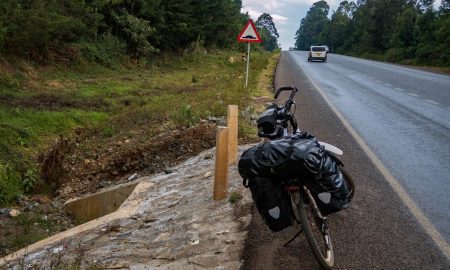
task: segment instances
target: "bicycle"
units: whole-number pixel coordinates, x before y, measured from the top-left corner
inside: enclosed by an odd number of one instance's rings
[[[307,240],[315,257],[324,268],[329,269],[334,266],[334,252],[327,218],[321,211],[316,199],[308,188],[306,182],[301,179],[292,179],[287,181],[282,181],[282,185],[289,196],[295,221],[301,226],[301,230],[291,239],[284,245],[286,246],[290,243],[304,231]],[[295,110],[291,111],[295,104],[294,97],[298,90],[296,87],[281,87],[275,93],[274,98],[277,99],[282,91],[291,91],[290,96],[283,106],[273,104],[266,109],[257,121],[258,125],[258,135],[263,138],[267,138],[271,140],[283,136],[291,135],[295,133],[300,133],[297,122],[295,118]],[[343,164],[335,155],[342,155],[343,151],[336,147],[327,143],[319,142],[338,164],[340,170],[350,189],[349,198],[352,199],[354,195],[355,187],[354,183],[349,174],[342,168]]]

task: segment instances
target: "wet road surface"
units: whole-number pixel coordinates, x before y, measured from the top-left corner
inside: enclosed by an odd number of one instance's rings
[[[449,75],[431,73],[378,62],[331,54],[327,63],[307,63],[307,52],[296,52],[292,54],[295,61],[325,93],[332,102],[380,159],[383,163],[400,182],[414,201],[440,233],[446,241],[450,243],[450,79]]]
[[[359,82],[344,82],[361,75],[351,75],[347,70],[339,76],[333,69],[340,69],[331,56],[328,63],[308,63],[305,56],[300,52],[283,52],[275,75],[275,87],[293,85],[302,90],[296,95],[297,105],[296,116],[301,128],[313,134],[320,140],[336,145],[344,151],[342,160],[356,183],[356,193],[351,208],[330,216],[330,224],[336,260],[336,269],[450,269],[450,262],[416,218],[408,209],[371,160],[326,102],[309,79],[328,67],[327,76],[337,78],[320,84],[328,97],[340,111],[339,102],[357,115],[351,117],[341,110],[358,132],[364,136],[363,131],[374,134],[368,138],[379,138],[374,142],[384,144],[387,129],[397,127],[407,135],[416,131],[413,124],[399,122],[412,116],[416,121],[416,126],[425,121],[415,112],[408,112],[404,105],[393,104],[391,100],[380,109],[403,112],[398,116],[388,116],[388,112],[380,112],[381,115],[365,113],[376,109],[377,105],[371,102],[385,99],[380,93],[364,98],[364,94],[370,90],[362,87],[367,79],[360,78]],[[244,269],[320,269],[311,252],[304,236],[299,237],[287,247],[282,247],[296,232],[295,228],[290,228],[278,233],[273,233],[268,230],[254,208],[253,217],[244,253]],[[424,149],[428,149],[430,137],[424,135],[419,144],[411,142],[412,139],[397,137],[393,152],[401,151],[410,145],[420,147],[412,153],[406,152],[402,158],[411,157],[410,163],[428,162]],[[433,124],[427,123],[422,133],[436,134],[440,139],[433,144],[448,141],[444,126],[438,125],[440,129],[426,132]],[[439,199],[433,193],[426,202],[437,200],[442,209],[438,213],[447,214],[449,205],[444,203],[449,196]],[[351,121],[362,114],[367,125],[359,128]],[[442,153],[440,167],[448,167],[448,158]],[[372,141],[367,142],[378,156],[381,152]],[[382,114],[386,115],[388,126],[381,126]],[[445,150],[448,145],[443,144],[432,149],[439,152],[440,148]],[[345,98],[353,99],[355,104],[346,102]],[[376,123],[375,127],[370,127],[369,123]],[[448,173],[442,181],[448,181]],[[414,168],[423,165],[414,163]],[[437,99],[435,95],[426,99]],[[346,91],[340,90],[340,83]],[[392,86],[394,82],[384,82]],[[434,177],[426,176],[427,181]],[[404,166],[410,167],[408,161]],[[425,188],[418,193],[426,192]],[[391,160],[396,160],[388,154]],[[444,190],[448,187],[438,187]],[[423,202],[417,202],[421,207]],[[391,170],[391,166],[384,164]],[[440,118],[445,121],[445,117]]]

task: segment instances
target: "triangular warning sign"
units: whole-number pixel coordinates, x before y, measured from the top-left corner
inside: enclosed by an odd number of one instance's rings
[[[261,38],[260,37],[252,20],[249,20],[246,25],[240,33],[237,38],[237,41],[240,42],[262,42]]]

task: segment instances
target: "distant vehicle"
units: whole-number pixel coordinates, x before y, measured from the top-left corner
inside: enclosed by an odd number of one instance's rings
[[[293,47],[289,47],[289,51],[293,51],[295,49]]]
[[[329,49],[327,45],[323,45],[321,46],[325,47],[327,53],[329,53]]]
[[[328,61],[327,60],[327,51],[326,46],[311,46],[308,55],[308,62],[312,61],[313,60],[320,60],[324,62]]]

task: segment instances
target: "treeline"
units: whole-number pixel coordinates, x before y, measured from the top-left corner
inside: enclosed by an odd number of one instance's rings
[[[407,62],[419,64],[429,64],[443,66],[450,66],[450,0],[443,0],[437,10],[433,8],[434,0],[358,0],[357,2],[343,1],[329,19],[329,7],[326,1],[319,1],[313,4],[306,16],[301,21],[300,27],[296,33],[296,49],[307,50],[312,44],[327,44],[332,51],[338,53],[364,55],[370,57],[378,57],[388,61],[397,62]]]
[[[0,54],[18,56],[41,62],[50,62],[54,60],[62,60],[71,61],[80,57],[106,64],[123,56],[135,58],[145,57],[167,51],[180,51],[202,47],[209,48],[224,48],[236,46],[236,36],[249,17],[241,12],[242,0],[237,0],[0,0]]]

